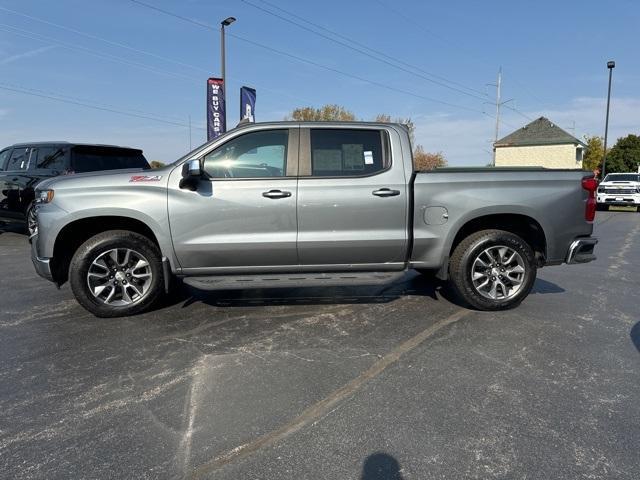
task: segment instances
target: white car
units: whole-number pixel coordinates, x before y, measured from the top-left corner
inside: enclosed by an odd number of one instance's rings
[[[597,205],[604,207],[609,205],[626,206],[640,206],[640,173],[613,173],[607,175],[602,183],[600,183],[597,190]]]

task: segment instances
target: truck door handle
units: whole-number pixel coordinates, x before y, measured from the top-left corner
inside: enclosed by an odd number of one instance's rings
[[[387,188],[380,188],[382,189],[374,190],[372,193],[373,195],[381,197],[388,197],[401,195],[399,190],[394,190]]]
[[[266,198],[275,199],[286,198],[291,196],[291,192],[278,190],[270,190],[265,192],[264,193],[263,191],[262,196]]]

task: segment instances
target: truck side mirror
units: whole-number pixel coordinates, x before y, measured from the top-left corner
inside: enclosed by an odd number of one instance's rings
[[[183,178],[180,180],[179,187],[182,189],[187,189],[193,191],[197,190],[198,182],[202,176],[202,172],[199,159],[187,161],[183,166],[182,175]]]

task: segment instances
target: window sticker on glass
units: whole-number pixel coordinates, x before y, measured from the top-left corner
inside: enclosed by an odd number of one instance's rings
[[[373,153],[372,151],[364,151],[364,162],[367,166],[368,165],[374,164]]]
[[[357,170],[364,170],[363,144],[343,144],[342,146],[343,170],[347,171],[348,170],[352,171]]]
[[[315,170],[320,171],[340,171],[342,168],[342,156],[340,150],[328,149],[316,149],[313,151],[314,165]]]

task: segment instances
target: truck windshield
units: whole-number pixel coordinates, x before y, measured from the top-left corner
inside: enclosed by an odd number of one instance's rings
[[[72,149],[72,171],[79,173],[106,170],[123,169],[147,169],[151,168],[140,150],[132,149],[108,147],[88,146],[77,146]]]
[[[605,176],[605,182],[615,181],[640,182],[640,174],[610,174]]]

